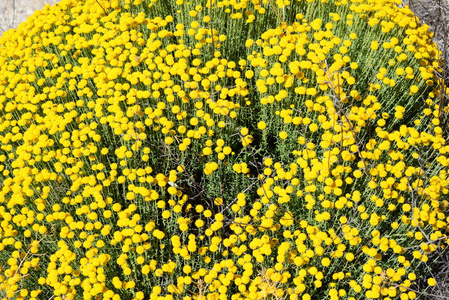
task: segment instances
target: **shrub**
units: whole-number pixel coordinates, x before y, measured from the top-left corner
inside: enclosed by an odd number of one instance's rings
[[[389,0],[317,1],[273,0],[175,0],[64,0],[33,15],[16,30],[7,31],[0,39],[0,185],[0,296],[4,299],[297,299],[415,299],[419,294],[415,283],[432,253],[447,247],[448,163],[447,127],[442,125],[448,108],[438,100],[446,88],[434,74],[441,71],[442,61],[427,26],[420,25],[409,9]],[[433,278],[427,278],[430,285],[437,284]]]

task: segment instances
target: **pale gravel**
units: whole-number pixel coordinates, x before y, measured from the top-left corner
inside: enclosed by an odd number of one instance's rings
[[[59,1],[57,0],[0,0],[0,36],[7,30],[11,28],[15,28],[22,22],[26,21],[27,17],[33,14],[34,11],[38,10],[43,9],[45,4],[53,5]]]

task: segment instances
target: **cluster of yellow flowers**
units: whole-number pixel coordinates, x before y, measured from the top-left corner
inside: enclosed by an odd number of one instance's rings
[[[441,71],[442,61],[427,26],[420,25],[407,7],[400,8],[394,0],[63,0],[36,13],[15,30],[7,31],[0,39],[0,299],[159,299],[402,299],[415,299],[423,287],[417,285],[423,263],[431,264],[431,254],[447,247],[449,175],[448,130],[444,115],[449,111],[439,100],[446,87],[434,74]],[[434,278],[424,278],[430,286],[437,284]]]

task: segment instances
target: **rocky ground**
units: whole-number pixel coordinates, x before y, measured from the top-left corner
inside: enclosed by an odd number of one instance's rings
[[[429,25],[431,30],[431,31],[435,32],[435,41],[440,47],[443,51],[443,47],[449,47],[449,40],[448,44],[444,45],[444,40],[449,38],[449,0],[405,0],[403,5],[408,5],[414,13],[418,16],[419,20]]]
[[[445,72],[441,76],[446,79],[447,84],[449,84],[449,0],[404,0],[404,5],[408,5],[415,14],[416,14],[420,21],[429,25],[431,31],[435,33],[434,40],[442,52],[443,58],[445,58],[446,63]]]
[[[5,31],[11,28],[15,28],[36,10],[43,8],[45,4],[49,4],[53,5],[60,0],[0,0],[0,35]]]

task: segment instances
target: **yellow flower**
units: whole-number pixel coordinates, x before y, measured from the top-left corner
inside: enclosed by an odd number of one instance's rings
[[[321,261],[321,264],[326,267],[330,265],[331,262],[329,258],[328,257],[324,257]]]
[[[349,252],[348,254],[347,252],[345,256],[346,260],[351,261],[355,260],[354,259],[354,255],[353,254]]]
[[[279,137],[282,139],[286,139],[288,136],[287,132],[283,131],[282,130],[279,134]]]
[[[252,143],[253,139],[254,139],[252,135],[247,135],[243,137],[242,136],[241,140],[243,147],[247,147],[248,145]]]
[[[161,240],[165,237],[165,233],[157,229],[153,231],[153,236],[160,240]]]
[[[240,134],[244,136],[248,135],[249,131],[248,128],[244,127],[240,130]]]
[[[436,281],[434,278],[428,278],[428,280],[427,281],[429,286],[435,286],[437,282]]]
[[[218,169],[218,164],[215,162],[209,162],[211,163],[206,163],[204,170],[204,172],[206,175],[210,175],[211,174],[216,170]]]

